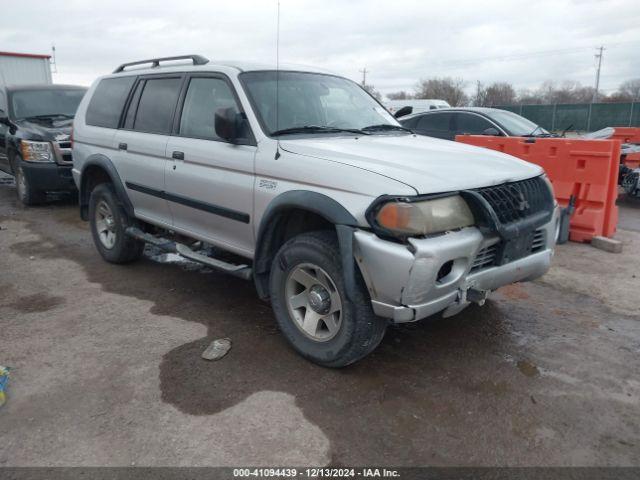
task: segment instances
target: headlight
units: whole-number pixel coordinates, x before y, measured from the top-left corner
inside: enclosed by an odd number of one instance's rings
[[[21,151],[23,160],[29,162],[53,162],[53,155],[50,142],[41,142],[22,140],[21,143]]]
[[[375,215],[375,223],[380,227],[394,234],[405,236],[423,235],[439,233],[474,225],[475,221],[472,212],[463,198],[459,194],[430,200],[412,202],[393,200],[383,205]]]

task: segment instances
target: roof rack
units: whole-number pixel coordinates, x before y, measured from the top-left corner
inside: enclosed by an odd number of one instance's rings
[[[194,65],[203,65],[209,63],[209,59],[203,56],[199,55],[182,55],[180,56],[166,57],[149,59],[126,63],[122,64],[115,69],[112,73],[118,73],[124,71],[126,67],[134,66],[139,65],[150,63],[152,68],[156,68],[160,67],[160,62],[169,61],[182,60],[187,59],[191,59]]]

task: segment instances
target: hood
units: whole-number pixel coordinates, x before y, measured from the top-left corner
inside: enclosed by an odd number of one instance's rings
[[[68,140],[70,135],[73,121],[72,119],[50,120],[46,119],[37,121],[22,120],[12,122],[18,127],[21,137],[26,139],[40,141],[64,141]]]
[[[450,141],[415,135],[372,135],[358,137],[338,136],[317,136],[312,138],[282,139],[280,144],[283,149],[291,153],[324,159],[369,171],[394,179],[412,187],[420,194],[435,193],[483,187],[530,178],[544,173],[542,168],[509,155],[487,149]]]

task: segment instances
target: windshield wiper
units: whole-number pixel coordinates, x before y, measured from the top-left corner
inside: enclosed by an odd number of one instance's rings
[[[524,135],[521,136],[524,137],[532,137],[536,136],[542,137],[547,136],[551,136],[551,134],[547,133],[542,133],[538,135],[536,135],[536,133],[538,130],[542,130],[542,127],[538,125],[531,133]]]
[[[411,129],[397,125],[389,124],[378,124],[374,125],[371,125],[363,128],[362,130],[366,132],[373,131],[381,131],[398,130],[405,131],[411,133],[415,133]]]
[[[272,136],[276,136],[289,134],[306,133],[339,133],[344,132],[357,134],[362,135],[368,135],[368,133],[362,130],[356,129],[347,129],[327,126],[323,126],[309,125],[311,126],[294,127],[283,129],[281,129],[271,133]]]

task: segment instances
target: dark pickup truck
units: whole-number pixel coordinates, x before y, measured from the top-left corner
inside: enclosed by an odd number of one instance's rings
[[[32,85],[15,87],[0,87],[0,170],[15,176],[18,198],[25,206],[41,203],[46,199],[45,192],[75,191],[76,188],[72,178],[71,133],[72,123],[78,105],[86,92],[84,87],[65,85]]]

